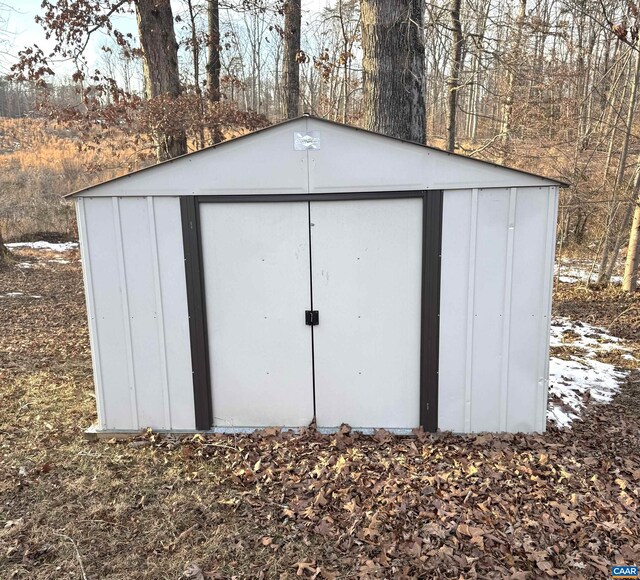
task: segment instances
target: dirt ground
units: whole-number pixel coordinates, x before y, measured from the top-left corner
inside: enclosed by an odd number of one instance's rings
[[[310,431],[296,436],[269,430],[246,436],[168,438],[149,433],[133,441],[88,443],[81,434],[96,418],[80,268],[77,255],[63,255],[72,263],[37,262],[44,267],[11,268],[0,275],[0,578],[174,579],[183,578],[471,578],[610,577],[610,565],[640,562],[639,455],[640,380],[634,371],[611,405],[594,405],[568,432],[551,428],[545,435],[416,436],[398,439],[383,431],[370,438],[344,431],[332,437]],[[555,312],[601,326],[640,345],[640,300],[609,291],[593,291],[563,284],[556,292]],[[20,251],[20,261],[35,260],[35,255]]]

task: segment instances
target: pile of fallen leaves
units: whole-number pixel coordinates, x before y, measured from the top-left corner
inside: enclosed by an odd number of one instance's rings
[[[603,327],[612,334],[621,338],[633,340],[640,345],[640,292],[630,294],[621,290],[620,286],[612,286],[604,288],[596,288],[587,286],[583,283],[556,283],[553,300],[554,313],[559,316],[566,316],[593,325]]]
[[[148,431],[131,441],[87,443],[81,433],[95,418],[79,264],[74,262],[0,273],[0,294],[22,292],[11,298],[0,298],[3,332],[0,336],[0,519],[0,578],[272,578],[401,578],[405,577],[466,578],[609,577],[611,564],[633,564],[640,560],[639,459],[640,384],[633,373],[610,405],[591,406],[569,432],[551,428],[545,435],[430,435],[419,432],[410,437],[396,437],[383,430],[367,437],[344,428],[330,437],[309,429],[298,435],[271,429],[248,435],[165,436]]]
[[[614,452],[602,449],[603,438],[592,438],[596,431],[603,432],[601,421],[591,427],[589,442],[556,431],[545,436],[500,435],[456,436],[448,434],[434,437],[417,431],[413,437],[395,437],[382,429],[371,437],[350,432],[346,425],[336,436],[323,436],[310,429],[299,436],[271,429],[232,439],[225,436],[197,437],[179,442],[149,433],[146,439],[156,448],[170,450],[180,446],[180,456],[194,463],[194,479],[212,477],[224,483],[215,501],[229,508],[237,518],[252,520],[260,516],[263,522],[248,537],[239,535],[230,539],[243,549],[269,547],[275,558],[300,543],[313,546],[313,559],[296,563],[298,573],[320,574],[324,577],[413,577],[422,573],[435,577],[524,577],[608,574],[610,564],[636,561],[640,549],[637,482],[640,474],[637,456],[625,457],[640,441],[631,426],[611,430],[621,441]],[[213,570],[232,571],[214,560]],[[272,565],[274,573],[287,570]]]

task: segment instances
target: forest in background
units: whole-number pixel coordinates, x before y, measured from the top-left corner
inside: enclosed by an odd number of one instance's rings
[[[154,162],[159,134],[170,136],[166,158],[179,140],[191,151],[302,112],[369,128],[373,103],[365,91],[366,55],[373,52],[364,31],[382,16],[373,9],[382,0],[333,0],[324,8],[304,6],[296,30],[296,3],[279,0],[178,0],[168,12],[177,43],[177,76],[173,90],[153,94],[144,61],[143,38],[119,32],[109,19],[113,10],[132,13],[151,1],[84,0],[63,5],[94,8],[91,14],[66,10],[44,1],[41,23],[61,47],[57,56],[72,60],[78,69],[69,79],[54,75],[46,56],[33,47],[15,47],[16,64],[0,82],[0,188],[0,228],[9,239],[34,231],[74,231],[72,212],[57,195]],[[638,102],[639,61],[638,8],[635,4],[604,0],[451,0],[441,1],[405,0],[412,32],[401,39],[415,44],[406,48],[408,80],[419,77],[425,120],[421,141],[460,153],[555,177],[571,184],[561,194],[558,227],[559,252],[589,258],[600,282],[608,281],[626,252],[640,188],[640,144]],[[89,63],[81,48],[93,27],[108,32],[99,62]],[[300,75],[297,90],[292,88],[290,76]],[[407,61],[419,53],[420,63]]]

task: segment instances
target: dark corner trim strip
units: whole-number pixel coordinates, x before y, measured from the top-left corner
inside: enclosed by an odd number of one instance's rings
[[[438,402],[440,310],[441,259],[443,204],[443,191],[424,191],[423,204],[423,247],[421,345],[421,383],[420,406],[420,423],[426,431],[436,432],[438,428]]]
[[[198,204],[196,197],[183,195],[180,199],[185,265],[192,366],[196,429],[201,430],[209,430],[212,425],[212,412],[209,367],[209,356],[203,273]]]

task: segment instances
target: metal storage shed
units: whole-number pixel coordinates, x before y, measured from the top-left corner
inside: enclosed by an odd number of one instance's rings
[[[549,329],[557,202],[560,182],[308,116],[304,116],[72,194],[76,202],[89,321],[100,432],[127,432],[149,427],[159,430],[232,430],[270,426],[335,428],[345,422],[358,429],[385,428],[406,432],[416,427],[456,431],[544,431],[548,384]]]

